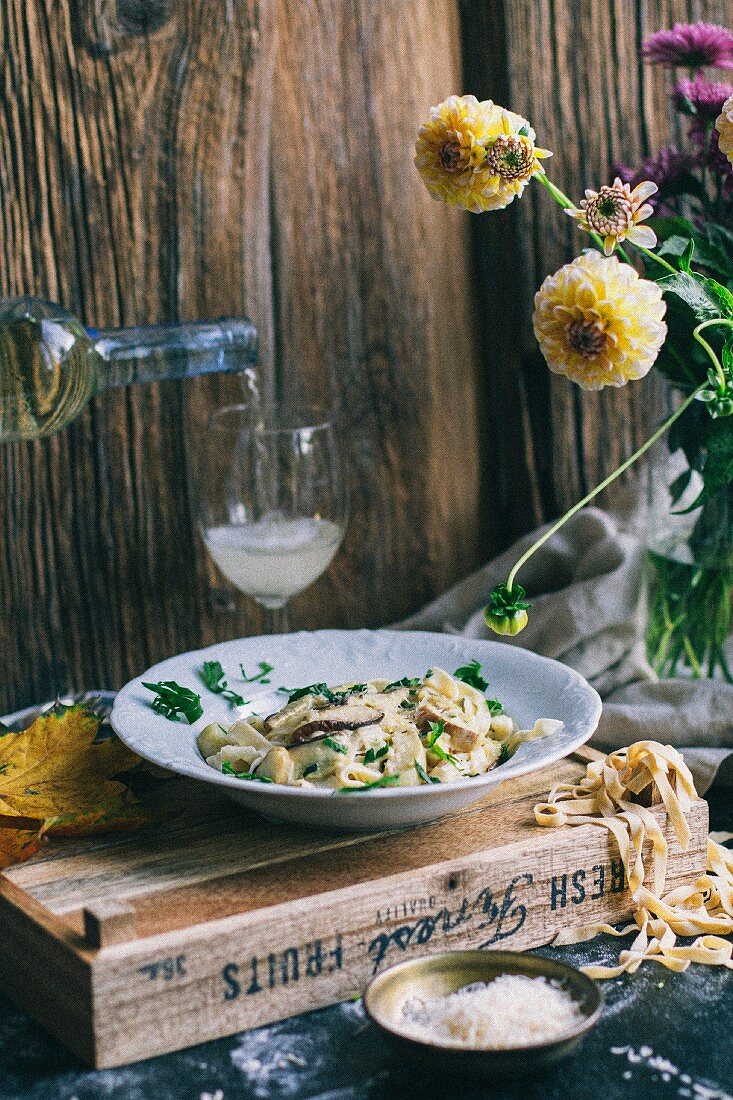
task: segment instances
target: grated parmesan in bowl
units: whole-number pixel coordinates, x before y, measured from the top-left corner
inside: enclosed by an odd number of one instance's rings
[[[577,1002],[560,982],[518,974],[505,973],[488,982],[477,982],[445,996],[424,1000],[418,997],[407,998],[402,1008],[403,1032],[418,1040],[468,1047],[473,1049],[498,1050],[555,1042],[574,1032],[585,1020]]]
[[[572,1051],[601,1016],[603,999],[597,983],[573,967],[547,957],[517,952],[474,950],[456,950],[400,962],[373,978],[363,996],[367,1017],[404,1053],[438,1072],[485,1078],[486,1074],[515,1076],[535,1071],[562,1058]]]

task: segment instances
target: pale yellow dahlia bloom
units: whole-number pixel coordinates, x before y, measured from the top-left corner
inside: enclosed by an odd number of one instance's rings
[[[453,95],[431,110],[429,121],[420,127],[416,150],[415,163],[431,195],[436,199],[475,213],[502,209],[520,195],[533,175],[543,171],[539,161],[552,153],[535,147],[535,131],[524,118],[489,101],[479,102],[474,95],[459,96]]]
[[[569,209],[565,212],[579,221],[582,228],[603,238],[604,252],[608,257],[612,254],[617,244],[628,238],[632,243],[652,249],[658,241],[656,235],[650,227],[638,225],[653,213],[653,207],[645,201],[659,190],[657,185],[651,181],[640,182],[633,190],[617,176],[613,184],[604,186],[597,192],[587,188],[579,209]]]
[[[716,121],[715,126],[719,136],[719,148],[733,165],[733,95],[726,100],[723,106],[721,112]]]
[[[533,322],[536,338],[551,371],[566,376],[586,390],[599,390],[606,386],[621,386],[631,380],[643,377],[650,370],[666,337],[667,327],[663,319],[666,308],[660,287],[654,282],[641,278],[629,264],[620,263],[616,257],[606,258],[596,252],[586,252],[545,280],[536,295]]]

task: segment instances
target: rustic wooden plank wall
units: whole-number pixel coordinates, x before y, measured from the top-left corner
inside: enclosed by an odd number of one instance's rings
[[[637,47],[645,34],[680,17],[728,18],[724,3],[648,0],[348,0],[147,0],[4,0],[0,11],[0,295],[31,293],[62,301],[90,323],[104,325],[246,313],[259,325],[264,388],[332,402],[339,410],[350,462],[353,516],[347,540],[330,573],[295,602],[296,626],[373,625],[403,616],[544,515],[551,515],[602,474],[643,430],[642,404],[632,392],[583,398],[547,373],[533,347],[528,322],[535,285],[573,249],[572,227],[536,189],[503,214],[472,219],[431,202],[411,166],[414,131],[429,105],[455,90],[472,90],[523,111],[556,155],[552,172],[573,194],[602,179],[615,156],[634,161],[664,134],[669,114],[662,75],[640,67]],[[138,388],[99,397],[74,426],[49,440],[0,448],[0,712],[68,687],[117,686],[140,668],[177,650],[259,629],[259,618],[244,598],[234,598],[237,613],[216,610],[216,579],[196,533],[192,462],[209,410],[239,394],[232,378]]]

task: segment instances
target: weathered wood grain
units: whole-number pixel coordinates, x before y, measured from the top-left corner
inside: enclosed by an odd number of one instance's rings
[[[353,510],[346,550],[322,584],[302,600],[313,626],[340,621],[374,626],[407,613],[477,562],[480,520],[479,360],[474,324],[480,305],[471,285],[467,218],[430,200],[412,164],[417,127],[431,105],[461,83],[459,27],[455,6],[442,0],[301,4],[280,0],[273,122],[273,244],[281,390],[331,400],[341,409],[342,437],[349,451]]]
[[[0,293],[32,293],[61,301],[91,323],[102,325],[251,312],[259,325],[264,368],[271,371],[273,338],[269,254],[268,139],[275,37],[269,4],[242,0],[226,8],[196,1],[153,5],[140,24],[141,4],[12,0],[0,12],[2,99],[0,127]],[[0,655],[4,672],[0,709],[78,685],[117,685],[158,656],[198,643],[220,625],[208,606],[207,564],[197,538],[191,478],[192,455],[207,409],[240,394],[237,382],[206,379],[184,388],[180,384],[140,387],[100,397],[70,430],[35,444],[16,444],[0,449]]]
[[[635,163],[669,133],[668,76],[639,63],[640,40],[658,26],[689,17],[729,18],[721,2],[676,0],[400,0],[318,0],[231,0],[225,5],[187,0],[6,0],[0,7],[0,295],[32,293],[61,301],[89,322],[106,325],[248,313],[261,331],[263,389],[332,403],[339,409],[354,507],[346,543],[328,574],[295,602],[295,626],[370,625],[391,621],[419,605],[541,518],[555,514],[627,453],[656,413],[647,383],[615,394],[584,395],[548,372],[532,343],[531,297],[542,278],[571,256],[578,242],[571,224],[536,186],[504,213],[475,218],[431,202],[411,165],[415,131],[430,105],[453,91],[474,91],[527,113],[543,143],[555,150],[552,174],[573,195],[605,178],[615,157]],[[65,689],[118,686],[141,668],[172,652],[259,629],[259,614],[218,579],[197,535],[193,465],[208,411],[240,394],[235,381],[210,379],[105,393],[68,431],[36,444],[4,445],[0,458],[0,713]],[[234,610],[216,611],[220,589]]]

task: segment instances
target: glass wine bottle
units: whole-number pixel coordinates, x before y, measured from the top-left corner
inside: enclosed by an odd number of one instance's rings
[[[214,321],[149,325],[96,331],[87,328],[63,307],[40,299],[23,297],[0,302],[0,442],[18,439],[37,439],[61,428],[77,417],[94,394],[102,390],[131,383],[185,378],[213,372],[244,372],[251,398],[258,396],[254,367],[257,351],[256,329],[247,318],[224,318]]]

